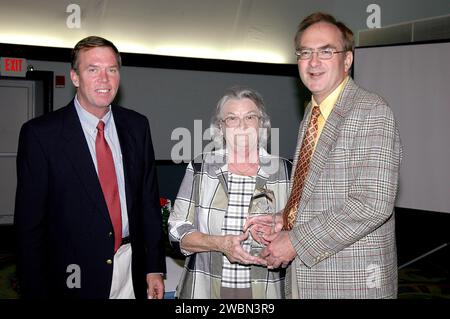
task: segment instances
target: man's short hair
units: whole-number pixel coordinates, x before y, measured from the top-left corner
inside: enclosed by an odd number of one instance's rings
[[[78,73],[79,61],[79,55],[82,50],[88,50],[97,47],[108,47],[112,49],[115,53],[118,66],[121,67],[121,59],[120,54],[118,50],[114,44],[110,41],[101,37],[95,36],[90,36],[81,40],[77,43],[72,51],[71,56],[71,68]]]
[[[299,42],[303,32],[309,27],[317,23],[322,22],[331,24],[337,27],[340,31],[342,35],[343,46],[345,51],[353,51],[355,46],[353,33],[345,24],[341,22],[336,20],[332,15],[326,13],[320,12],[316,12],[306,17],[299,25],[295,37],[295,45],[297,50],[298,48]]]

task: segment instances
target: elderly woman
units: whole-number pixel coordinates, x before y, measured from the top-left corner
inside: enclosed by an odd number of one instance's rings
[[[281,210],[285,205],[288,196],[290,162],[281,158],[269,155],[264,148],[270,128],[270,121],[265,109],[262,97],[254,90],[243,88],[231,88],[218,102],[211,125],[215,140],[221,142],[223,147],[193,160],[188,166],[174,205],[174,210],[169,219],[169,235],[172,245],[179,248],[182,253],[187,256],[183,273],[178,286],[176,297],[182,298],[284,298],[284,271],[267,269],[264,260],[249,251],[254,242],[248,231],[243,233],[243,226],[250,213],[266,213],[273,214]]]

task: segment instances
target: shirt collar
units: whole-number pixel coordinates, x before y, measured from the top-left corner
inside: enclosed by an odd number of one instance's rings
[[[98,122],[101,121],[95,116],[84,109],[79,102],[77,96],[75,96],[74,103],[76,109],[79,116],[81,122],[85,128],[86,129],[91,133],[92,133],[96,134]],[[106,131],[109,127],[110,121],[112,114],[111,110],[111,106],[108,106],[108,110],[107,112],[101,120],[105,123],[105,129]]]
[[[321,114],[326,121],[328,117],[331,113],[335,104],[347,82],[348,82],[349,76],[346,76],[339,86],[335,88],[333,92],[326,97],[322,102],[319,107],[320,107]],[[313,96],[312,98],[312,105],[314,106],[318,105],[315,100]]]
[[[277,157],[271,155],[262,147],[260,147],[258,152],[259,158],[259,166],[257,174],[257,177],[267,180],[270,175],[267,170],[271,165],[273,160],[277,160]],[[223,156],[224,164],[215,171],[216,175],[227,175],[229,171],[227,158],[228,158],[228,149],[221,149],[216,151],[217,155]]]

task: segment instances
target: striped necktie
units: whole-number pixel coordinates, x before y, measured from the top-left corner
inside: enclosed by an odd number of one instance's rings
[[[318,118],[320,114],[320,110],[319,106],[314,106],[309,124],[304,137],[298,159],[293,179],[293,184],[290,196],[283,212],[283,230],[291,230],[296,222],[298,207],[302,193],[304,184],[308,173],[312,156],[314,152],[316,140],[318,133]]]

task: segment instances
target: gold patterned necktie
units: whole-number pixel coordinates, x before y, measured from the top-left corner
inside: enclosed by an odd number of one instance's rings
[[[290,196],[283,212],[283,230],[291,230],[297,217],[298,204],[299,204],[305,180],[309,171],[310,163],[313,154],[318,133],[318,118],[320,114],[320,110],[319,106],[314,106],[311,116],[310,122],[304,136],[295,171],[293,180],[293,184]]]

